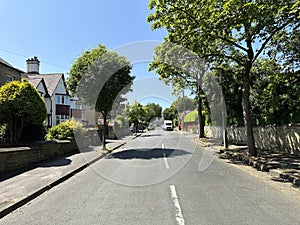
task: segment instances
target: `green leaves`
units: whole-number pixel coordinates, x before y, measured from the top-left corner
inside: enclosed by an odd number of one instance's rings
[[[253,74],[256,78],[251,93],[253,120],[257,125],[277,124],[279,125],[291,123],[296,123],[300,122],[300,107],[298,103],[300,102],[300,89],[298,84],[300,81],[300,74],[298,73],[282,72],[278,64],[273,60],[260,60],[254,67]]]
[[[69,137],[74,137],[74,132],[76,132],[76,135],[79,136],[79,135],[82,137],[86,135],[87,134],[87,130],[83,128],[82,123],[78,122],[73,119],[65,121],[64,121],[55,126],[51,127],[48,131],[46,137],[47,140],[65,140]]]
[[[12,143],[18,143],[23,127],[27,125],[32,124],[38,125],[42,124],[46,117],[46,109],[45,104],[43,99],[38,92],[26,79],[21,82],[15,81],[7,83],[0,88],[0,123],[7,123],[11,134],[11,139]]]
[[[125,57],[119,56],[116,52],[108,51],[104,46],[100,45],[98,47],[90,51],[86,51],[73,63],[67,83],[72,92],[82,99],[84,103],[95,107],[96,110],[106,115],[112,108],[114,104],[117,104],[123,100],[121,95],[130,91],[132,80],[133,82],[134,77],[129,75],[132,67],[129,61]]]

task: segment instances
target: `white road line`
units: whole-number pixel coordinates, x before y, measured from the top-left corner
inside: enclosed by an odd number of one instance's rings
[[[170,168],[168,163],[167,158],[165,153],[163,153],[165,165],[167,170],[168,169]]]
[[[178,225],[185,225],[185,221],[183,217],[183,216],[179,202],[178,195],[177,197],[176,189],[174,185],[171,185],[170,188],[171,192],[171,196],[176,210],[176,218]]]
[[[168,163],[167,158],[165,153],[163,153],[165,165],[167,170],[168,169],[170,168]],[[165,149],[165,146],[163,142],[162,145],[162,149]]]

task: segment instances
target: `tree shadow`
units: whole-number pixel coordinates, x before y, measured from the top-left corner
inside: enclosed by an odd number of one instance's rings
[[[139,136],[141,137],[149,137],[162,136],[161,134],[148,134],[150,133]]]
[[[56,158],[45,160],[44,160],[40,162],[33,163],[30,165],[25,166],[21,168],[2,174],[0,174],[0,182],[6,180],[24,173],[37,168],[60,167],[67,166],[71,164],[72,162],[73,161],[67,158],[70,154],[64,156]]]
[[[157,148],[149,149],[151,148],[146,148],[144,149],[131,149],[119,152],[113,153],[107,156],[106,159],[115,159],[115,158],[124,160],[141,159],[149,160],[153,159],[157,159],[167,157],[172,157],[170,158],[186,155],[192,153],[179,149],[167,149]]]
[[[66,166],[71,164],[72,160],[69,159],[65,157],[61,157],[57,158],[53,160],[42,163],[39,165],[38,163],[37,166],[40,167],[55,167]]]

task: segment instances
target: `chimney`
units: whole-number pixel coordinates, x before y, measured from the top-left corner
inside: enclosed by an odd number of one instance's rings
[[[39,68],[40,62],[37,57],[38,56],[33,56],[35,57],[26,60],[27,66],[27,73],[30,74],[39,74]]]

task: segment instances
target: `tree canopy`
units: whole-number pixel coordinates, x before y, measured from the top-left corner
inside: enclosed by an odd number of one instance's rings
[[[181,97],[180,95],[172,104],[173,107],[180,113],[182,113],[184,111],[192,111],[196,109],[197,105],[195,100],[186,96]]]
[[[176,118],[177,117],[177,113],[178,113],[175,108],[171,106],[172,107],[166,108],[163,110],[163,118],[166,120],[172,120]]]
[[[206,69],[205,65],[202,59],[193,52],[188,49],[178,45],[170,43],[165,42],[155,48],[155,54],[154,59],[149,66],[149,70],[155,70],[156,73],[159,74],[159,78],[167,84],[172,84],[174,92],[179,92],[184,89],[190,89],[193,95],[195,93],[196,98],[198,114],[200,115],[198,122],[199,128],[199,138],[204,137],[204,122],[202,119],[202,107],[204,99],[202,87],[202,79]]]
[[[148,124],[152,119],[159,117],[161,117],[162,113],[162,108],[159,104],[151,103],[147,103],[144,107],[145,112],[146,116],[146,118],[145,118]]]
[[[283,33],[288,40],[290,34],[294,34],[294,30],[299,27],[299,23],[300,2],[296,0],[292,0],[280,1],[276,0],[266,1],[237,1],[227,0],[223,1],[215,0],[210,1],[202,0],[191,1],[187,0],[166,0],[162,1],[158,0],[149,0],[149,8],[155,11],[148,16],[148,21],[152,23],[152,29],[165,28],[168,33],[165,41],[180,44],[194,52],[211,65],[221,64],[225,60],[236,63],[240,66],[242,73],[242,101],[244,120],[248,141],[248,150],[250,154],[255,156],[257,153],[255,147],[251,117],[250,92],[250,75],[254,62],[266,51],[272,48],[275,40],[280,40]]]
[[[102,114],[104,121],[104,129],[106,129],[106,120],[109,113],[112,109],[114,105],[118,105],[120,102],[124,101],[123,94],[125,94],[131,90],[131,85],[134,78],[130,73],[132,68],[131,63],[124,57],[113,51],[108,51],[103,45],[99,45],[98,47],[89,51],[85,51],[72,65],[67,83],[69,88],[73,94],[75,94],[82,99],[84,103],[95,107],[95,110]],[[105,148],[105,132],[103,132],[103,148]]]
[[[8,128],[10,133],[10,140],[12,144],[18,144],[22,131],[24,127],[31,124],[36,125],[40,125],[44,122],[47,113],[45,103],[43,99],[37,90],[26,80],[21,81],[13,81],[6,84],[0,87],[0,123],[4,124],[8,124]]]

